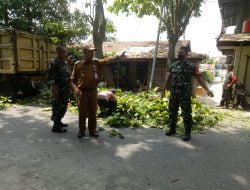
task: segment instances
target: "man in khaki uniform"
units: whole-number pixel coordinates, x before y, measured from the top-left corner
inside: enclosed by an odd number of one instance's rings
[[[88,127],[90,135],[94,137],[98,137],[100,135],[96,132],[96,128],[97,122],[96,123],[97,100],[97,95],[98,75],[101,69],[107,64],[112,61],[117,60],[123,57],[124,53],[120,56],[117,56],[100,60],[93,60],[94,56],[95,48],[91,48],[90,46],[83,47],[84,60],[80,61],[79,63],[75,65],[71,76],[72,85],[76,96],[78,96],[78,100],[79,122],[79,129],[78,138],[82,138],[85,134],[86,126],[86,119],[88,116]]]

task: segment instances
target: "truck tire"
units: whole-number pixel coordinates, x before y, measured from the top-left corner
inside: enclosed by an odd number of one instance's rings
[[[22,92],[24,95],[25,96],[33,96],[37,95],[38,92],[32,84],[32,81],[28,80],[22,80],[20,86],[20,88]]]
[[[8,96],[12,96],[16,94],[16,92],[12,85],[10,81],[4,80],[5,81],[0,81],[0,88],[1,86],[0,91],[0,95]]]

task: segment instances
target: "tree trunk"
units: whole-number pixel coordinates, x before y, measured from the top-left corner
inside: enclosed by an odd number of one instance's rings
[[[173,35],[169,35],[168,41],[169,39],[169,44],[168,59],[168,65],[172,63],[173,62],[175,57],[175,53],[176,45],[178,41],[178,37]]]
[[[104,57],[103,50],[103,42],[105,39],[106,26],[105,13],[104,15],[103,1],[101,0],[96,0],[95,11],[95,16],[93,24],[93,42],[96,49],[97,49],[96,54],[96,58],[100,59]],[[103,77],[107,83],[108,86],[115,86],[112,73],[110,68],[109,67],[105,67],[102,73]]]
[[[105,34],[106,22],[104,12],[103,4],[102,0],[96,0],[95,11],[95,16],[93,26],[93,39],[94,45],[97,50],[96,53],[96,57],[99,58],[103,58],[103,50],[102,48],[103,42],[105,38]]]

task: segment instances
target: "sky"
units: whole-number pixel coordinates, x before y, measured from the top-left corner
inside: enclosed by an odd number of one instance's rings
[[[191,18],[190,22],[187,28],[184,36],[179,39],[191,40],[191,48],[193,52],[202,53],[207,54],[212,57],[221,56],[221,54],[218,50],[216,46],[216,39],[220,33],[222,21],[217,0],[207,0],[207,2],[202,5],[201,10],[201,16],[197,18]],[[119,14],[118,16],[107,11],[106,10],[105,16],[111,20],[112,20],[117,30],[115,36],[118,41],[155,41],[157,37],[158,23],[159,23],[158,19],[153,16],[146,16],[140,19],[133,15],[128,17],[124,14]],[[82,7],[84,0],[77,0],[77,3],[72,4],[71,9],[78,8]],[[167,36],[164,32],[160,37],[161,40],[167,40]],[[113,0],[108,0],[111,5]]]

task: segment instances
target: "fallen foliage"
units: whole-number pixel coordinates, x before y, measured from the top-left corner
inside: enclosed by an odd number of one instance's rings
[[[163,98],[160,97],[160,93],[156,90],[152,91],[147,91],[138,93],[128,92],[123,92],[118,90],[116,94],[118,103],[117,111],[113,115],[103,119],[108,125],[115,128],[126,127],[130,127],[135,128],[139,127],[148,128],[155,128],[166,129],[169,119],[169,114],[167,109],[169,101],[169,94]],[[222,119],[225,114],[218,112],[211,108],[202,104],[195,99],[192,99],[192,106],[193,110],[192,114],[193,118],[194,126],[193,130],[199,132],[203,130],[207,127],[212,127],[216,125]],[[38,105],[47,106],[51,104],[51,97],[50,92],[45,92],[40,95],[35,97],[29,98],[19,99],[14,102],[22,105],[33,104]],[[75,102],[71,102],[68,107],[70,111],[74,113],[79,113]],[[182,117],[179,117],[178,124],[179,130],[183,130],[183,122]],[[43,111],[47,112],[51,111],[51,109],[44,109]]]
[[[117,112],[112,116],[105,118],[107,124],[113,127],[119,128],[120,127],[133,127],[156,128],[165,129],[168,123],[169,119],[169,114],[167,109],[169,101],[169,94],[164,98],[160,98],[160,93],[156,91],[150,91],[138,93],[126,92],[117,91],[117,97],[118,103]],[[195,99],[192,99],[192,106],[193,110],[192,114],[193,118],[194,126],[193,130],[197,131],[201,131],[208,127],[213,127],[222,119],[223,115],[215,111],[211,108],[202,104]],[[183,122],[182,117],[179,117],[178,125],[180,130],[183,130]]]
[[[9,97],[4,96],[0,96],[0,110],[8,107],[11,105],[12,101]]]

